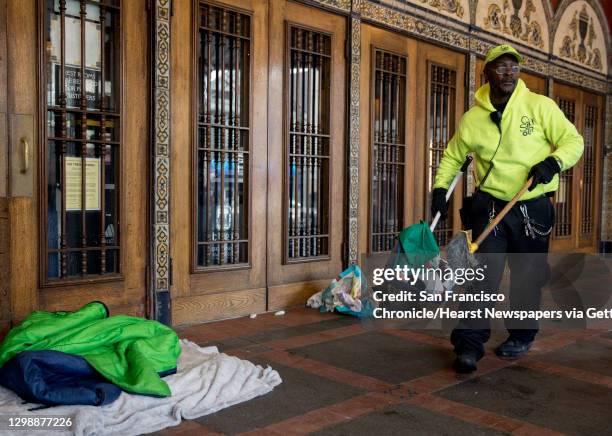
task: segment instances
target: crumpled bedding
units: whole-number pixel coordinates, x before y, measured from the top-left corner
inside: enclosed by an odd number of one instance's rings
[[[0,386],[0,409],[4,415],[21,416],[70,416],[73,424],[70,431],[53,431],[54,435],[60,436],[72,434],[79,436],[92,435],[134,435],[154,432],[170,426],[179,425],[182,419],[193,419],[209,414],[267,393],[282,382],[278,372],[269,367],[265,369],[250,362],[218,352],[216,347],[202,348],[188,340],[180,340],[181,354],[178,360],[178,369],[176,374],[170,375],[164,379],[172,392],[172,396],[163,398],[135,395],[122,392],[119,398],[110,405],[98,407],[90,406],[60,406],[34,411],[29,411],[36,404],[25,404],[15,393]],[[21,435],[41,435],[41,430],[19,431]],[[0,430],[0,436],[15,435],[14,430],[4,429]]]

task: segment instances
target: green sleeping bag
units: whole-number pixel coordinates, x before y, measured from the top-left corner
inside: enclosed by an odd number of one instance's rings
[[[172,329],[158,322],[137,317],[120,315],[110,317],[104,304],[97,302],[91,302],[75,312],[49,312],[37,311],[32,313],[19,325],[10,331],[0,347],[0,366],[22,351],[53,350],[80,356],[86,359],[89,364],[103,376],[127,392],[162,397],[170,396],[171,392],[166,382],[160,378],[159,373],[170,373],[176,369],[178,357],[181,351],[177,335]]]

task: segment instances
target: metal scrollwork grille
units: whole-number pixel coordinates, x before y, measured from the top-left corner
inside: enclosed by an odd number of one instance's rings
[[[585,119],[583,135],[584,139],[584,148],[582,172],[581,207],[581,238],[588,238],[592,236],[594,231],[595,215],[595,187],[596,153],[595,145],[597,131],[598,107],[586,105],[585,110]]]
[[[560,173],[559,180],[559,188],[555,196],[555,209],[556,214],[555,237],[567,237],[572,235],[572,215],[573,193],[573,167]],[[575,124],[575,101],[559,98],[558,105],[568,119]]]
[[[330,107],[331,39],[329,35],[289,24],[287,32],[288,44],[288,70],[286,74],[288,110],[288,135],[286,156],[285,189],[286,257],[289,261],[307,260],[329,255],[330,181]]]
[[[249,110],[251,35],[251,16],[216,6],[202,4],[200,8],[199,39],[197,65],[198,96],[197,123],[197,182],[196,190],[197,220],[196,267],[213,267],[248,264],[249,242],[248,226],[250,145]]]
[[[371,203],[370,251],[375,252],[384,252],[392,249],[396,237],[403,226],[404,192],[404,179],[406,152],[405,118],[406,112],[406,76],[407,58],[375,48],[373,54],[374,60],[373,71],[372,96],[371,181],[370,185]]]
[[[92,278],[119,273],[120,257],[119,231],[120,153],[120,75],[120,1],[46,0],[44,12],[44,34],[43,61],[45,80],[46,143],[45,158],[46,189],[44,194],[46,207],[44,214],[46,238],[45,279],[50,280]]]
[[[431,194],[436,174],[446,146],[454,132],[455,124],[456,79],[456,71],[430,63],[429,85],[429,97],[427,120],[427,160],[428,164],[427,173],[427,198],[426,209],[429,214],[429,206],[431,199]],[[434,235],[439,246],[444,246],[452,238],[453,208],[449,205],[447,218],[440,221],[434,231]]]

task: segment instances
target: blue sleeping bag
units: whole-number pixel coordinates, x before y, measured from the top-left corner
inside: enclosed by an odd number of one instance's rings
[[[0,385],[12,390],[27,402],[48,405],[87,405],[98,406],[110,404],[118,398],[122,391],[119,387],[106,380],[81,357],[57,351],[45,350],[41,351],[24,351],[13,357],[0,368]]]

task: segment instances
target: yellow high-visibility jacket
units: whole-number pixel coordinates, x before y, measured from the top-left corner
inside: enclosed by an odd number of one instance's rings
[[[519,79],[517,85],[504,110],[501,121],[501,142],[493,161],[493,169],[480,189],[502,200],[509,201],[520,189],[525,182],[532,166],[553,155],[560,164],[562,171],[571,168],[580,159],[584,148],[583,138],[552,99],[532,92],[528,89],[523,81]],[[435,178],[434,188],[447,188],[469,153],[473,153],[477,182],[482,181],[500,140],[500,133],[497,126],[490,118],[490,113],[496,110],[490,100],[490,87],[488,83],[478,89],[475,95],[476,105],[463,115],[458,128],[446,148]],[[549,184],[540,184],[532,191],[527,191],[521,199],[526,200],[557,189],[559,184],[559,178],[557,174]]]

